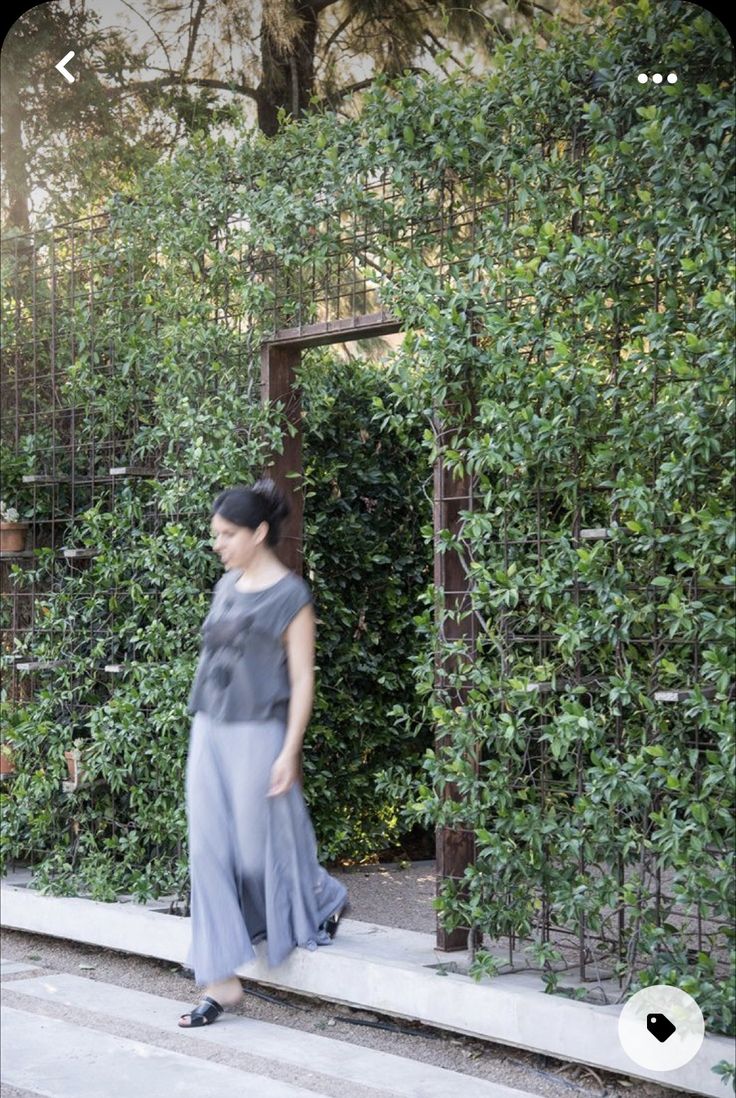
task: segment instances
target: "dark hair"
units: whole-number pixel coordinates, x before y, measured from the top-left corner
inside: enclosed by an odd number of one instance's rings
[[[266,542],[270,546],[275,546],[279,539],[280,528],[283,521],[290,513],[291,509],[287,499],[270,478],[261,478],[251,487],[238,486],[226,489],[215,498],[211,515],[219,514],[227,520],[239,526],[247,527],[254,530],[265,520],[269,526]]]

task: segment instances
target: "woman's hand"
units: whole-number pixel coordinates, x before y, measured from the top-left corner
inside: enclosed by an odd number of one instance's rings
[[[301,770],[300,759],[299,755],[281,753],[276,759],[272,767],[270,778],[270,785],[267,796],[276,796],[286,792],[291,788],[293,784],[301,779]]]

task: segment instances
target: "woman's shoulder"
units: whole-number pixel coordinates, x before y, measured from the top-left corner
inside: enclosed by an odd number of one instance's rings
[[[290,570],[288,574],[289,578],[284,577],[284,581],[283,586],[290,595],[298,595],[304,598],[312,599],[312,591],[309,583],[299,574]]]
[[[234,585],[238,575],[238,571],[233,569],[224,571],[224,572],[215,583],[213,590],[213,595],[228,589]]]

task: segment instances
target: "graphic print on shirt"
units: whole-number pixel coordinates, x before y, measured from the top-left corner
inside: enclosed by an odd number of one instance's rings
[[[202,650],[188,706],[189,714],[202,711],[226,721],[265,719],[273,715],[286,719],[290,691],[287,658],[282,635],[291,620],[303,606],[313,601],[310,587],[302,578],[293,574],[271,587],[255,592],[238,592],[234,585],[239,575],[235,572],[222,576],[213,593],[213,603],[202,627]]]

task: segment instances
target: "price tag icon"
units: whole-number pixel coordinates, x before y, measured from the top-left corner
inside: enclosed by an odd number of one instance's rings
[[[668,985],[654,985],[639,990],[624,1004],[618,1022],[619,1039],[626,1055],[638,1066],[657,1072],[672,1072],[688,1063],[694,1058],[702,1046],[705,1034],[705,1025],[702,1012],[693,998],[677,987]]]
[[[647,1015],[647,1019],[646,1023],[648,1031],[662,1044],[666,1042],[676,1031],[676,1026],[662,1013],[652,1013]]]

